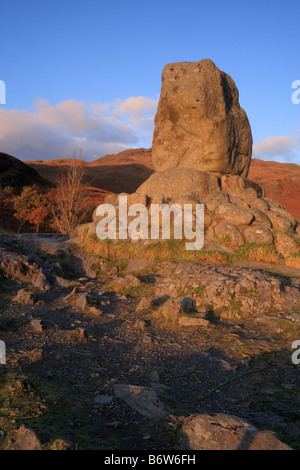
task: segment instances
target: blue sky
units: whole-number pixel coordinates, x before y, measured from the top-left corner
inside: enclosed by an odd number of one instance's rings
[[[241,106],[246,110],[252,129],[254,141],[254,156],[270,160],[300,163],[300,105],[292,104],[292,82],[300,79],[299,54],[299,28],[300,0],[209,0],[59,0],[1,0],[0,8],[1,24],[0,36],[1,52],[0,80],[6,83],[6,104],[0,105],[0,150],[27,160],[67,157],[80,147],[88,160],[129,148],[151,146],[154,116],[160,91],[162,68],[169,62],[194,61],[209,58],[222,70],[232,76],[239,90]]]

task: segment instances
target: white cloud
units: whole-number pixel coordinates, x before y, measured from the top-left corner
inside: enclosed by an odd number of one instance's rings
[[[101,103],[97,102],[99,103],[92,103],[91,106],[95,113],[96,114],[101,114],[109,111],[111,107],[111,103],[104,103],[106,104]]]
[[[119,100],[114,100],[114,107],[113,114],[116,118],[125,117],[132,127],[139,130],[139,134],[142,140],[147,140],[151,134],[151,142],[154,128],[154,117],[158,103],[158,99],[152,99],[145,97],[139,96],[137,97],[131,97],[123,101]]]
[[[131,97],[123,101],[119,100],[115,100],[115,108],[114,112],[118,115],[123,115],[129,112],[130,116],[140,117],[147,113],[152,112],[157,108],[158,100],[151,99],[143,96],[139,96],[137,97]]]
[[[112,103],[93,103],[89,104],[72,100],[65,100],[55,105],[51,105],[48,101],[40,98],[34,104],[33,111],[0,109],[0,151],[12,154],[18,158],[29,160],[69,157],[76,149],[81,148],[83,154],[87,160],[95,159],[108,153],[116,153],[127,148],[143,146],[151,146],[157,100],[139,96],[140,97],[131,97],[125,100],[116,100]]]
[[[257,158],[261,158],[265,160],[273,160],[281,162],[296,163],[300,163],[300,138],[296,137],[286,136],[279,136],[275,137],[271,137],[261,140],[254,144],[253,149],[253,156]]]

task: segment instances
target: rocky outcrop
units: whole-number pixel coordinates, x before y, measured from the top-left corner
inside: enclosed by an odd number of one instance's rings
[[[187,195],[192,196],[199,200],[203,200],[209,193],[216,193],[220,191],[220,183],[219,178],[215,175],[196,170],[189,168],[182,167],[178,168],[170,168],[164,171],[155,173],[137,189],[137,194],[145,194],[152,197],[152,199],[159,195],[163,194],[172,199]]]
[[[41,443],[36,435],[32,430],[27,428],[22,424],[19,429],[14,431],[12,439],[7,442],[2,450],[10,451],[14,450],[15,451],[21,451],[28,450],[32,451],[43,450]]]
[[[226,251],[230,253],[234,250],[245,245],[253,244],[273,247],[273,250],[279,261],[290,260],[287,262],[296,267],[300,251],[300,226],[293,216],[277,201],[263,197],[263,193],[259,185],[237,175],[224,175],[220,178],[215,175],[188,168],[171,168],[161,172],[155,173],[134,193],[128,196],[128,207],[133,204],[143,204],[147,207],[150,221],[152,204],[167,204],[171,206],[176,204],[184,209],[184,204],[191,204],[195,213],[196,204],[203,203],[205,208],[204,223],[204,234],[205,242],[203,250]],[[89,236],[96,233],[97,224],[103,217],[96,216],[96,210],[93,215],[93,223],[82,225],[78,230],[78,234],[82,236]],[[118,215],[119,196],[127,196],[123,193],[119,195],[111,194],[104,200],[116,208],[117,219]],[[149,238],[146,242],[151,241],[150,225],[149,228]],[[118,238],[118,219],[117,221],[117,240]],[[213,247],[209,246],[213,243]]]
[[[30,284],[41,291],[46,291],[50,289],[50,285],[42,269],[35,263],[31,262],[29,258],[24,255],[11,252],[4,249],[0,247],[0,276],[8,277],[17,280]]]
[[[184,450],[292,450],[288,445],[283,443],[277,438],[275,434],[269,431],[260,431],[243,419],[231,415],[221,414],[212,415],[195,415],[189,418],[182,428],[180,434],[179,450]]]
[[[46,292],[54,286],[68,286],[68,281],[62,276],[70,276],[71,278],[85,276],[92,278],[96,278],[96,273],[93,269],[93,263],[97,257],[88,255],[67,243],[67,239],[61,236],[45,237],[38,235],[22,235],[18,237],[10,235],[0,235],[0,278],[7,278],[12,279],[22,284],[27,284],[26,289],[21,289],[15,297],[14,301],[24,304],[33,304],[35,300],[32,290],[36,289],[41,292]]]
[[[248,312],[255,318],[275,309],[300,309],[300,293],[299,288],[300,282],[293,286],[285,285],[284,280],[262,271],[230,266],[200,264],[189,262],[176,262],[166,261],[159,264],[156,270],[157,280],[155,284],[155,295],[159,298],[169,298],[160,311],[160,315],[175,323],[183,313],[182,298],[178,297],[184,295],[194,302],[196,307],[190,309],[196,316],[202,316],[201,311],[202,306],[210,306],[211,310],[216,311],[221,307],[220,318],[226,320],[229,315],[239,318],[240,314]]]
[[[186,62],[169,64],[164,67],[162,75],[162,88],[156,116],[152,150],[152,160],[155,171],[163,171],[171,167],[188,167],[207,172],[211,172],[219,174],[235,174],[247,177],[252,153],[252,135],[248,119],[245,112],[239,105],[238,91],[234,82],[230,76],[223,72],[210,60],[204,60],[197,62]]]

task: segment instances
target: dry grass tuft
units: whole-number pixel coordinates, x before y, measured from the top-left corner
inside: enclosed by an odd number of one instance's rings
[[[218,264],[229,265],[236,261],[244,260],[279,265],[285,264],[289,266],[300,267],[299,257],[291,257],[285,260],[277,253],[273,245],[264,244],[248,243],[234,250],[232,254],[227,254],[223,252],[215,250],[203,250],[187,251],[185,248],[185,240],[164,240],[146,244],[139,242],[133,243],[125,241],[99,240],[96,235],[90,235],[84,234],[81,238],[81,247],[84,251],[95,254],[102,258],[116,262],[121,263],[131,258],[144,258],[150,261],[152,266],[158,262],[164,260],[188,261],[206,264]]]

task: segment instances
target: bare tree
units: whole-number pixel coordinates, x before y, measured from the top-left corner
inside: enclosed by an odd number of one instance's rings
[[[76,152],[74,153],[69,165],[64,168],[57,179],[57,188],[54,192],[54,197],[52,210],[54,227],[62,233],[69,234],[73,232],[77,226],[83,222],[90,204],[88,193],[88,187],[86,183],[85,172],[85,168],[82,159],[82,151],[80,150],[78,157]]]

